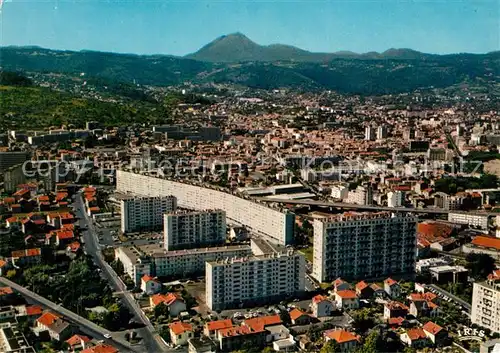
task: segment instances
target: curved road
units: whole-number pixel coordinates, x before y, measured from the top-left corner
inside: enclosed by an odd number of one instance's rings
[[[74,204],[75,208],[75,212],[80,221],[80,228],[88,228],[83,232],[84,246],[87,254],[92,256],[95,264],[100,268],[114,291],[121,294],[124,303],[137,320],[146,327],[136,330],[142,338],[142,342],[145,346],[144,351],[151,353],[167,352],[171,350],[156,332],[154,328],[137,303],[130,292],[128,292],[125,285],[116,273],[103,258],[98,240],[97,234],[92,221],[85,211],[85,207],[83,201],[81,193],[77,193]]]

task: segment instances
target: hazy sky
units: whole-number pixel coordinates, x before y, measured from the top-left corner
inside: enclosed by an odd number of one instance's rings
[[[37,45],[50,48],[79,50],[84,49],[136,53],[156,53],[182,55],[195,51],[218,36],[239,31],[260,44],[280,43],[293,45],[307,50],[328,52],[342,50],[349,50],[357,52],[382,51],[392,47],[401,48],[411,48],[429,53],[484,52],[500,50],[500,0],[428,0],[424,1],[368,0],[321,1],[307,0],[286,1],[278,0],[217,1],[189,0],[179,1],[159,0],[4,0],[0,21],[1,21],[0,45]]]

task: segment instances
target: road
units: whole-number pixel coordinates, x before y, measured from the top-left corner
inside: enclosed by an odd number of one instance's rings
[[[151,353],[166,352],[173,350],[168,347],[157,333],[152,325],[141,309],[131,293],[127,291],[126,286],[116,273],[104,259],[101,250],[96,229],[92,221],[85,211],[83,200],[81,193],[77,193],[74,204],[76,216],[80,219],[80,227],[88,230],[83,232],[84,246],[88,255],[92,256],[95,263],[101,270],[113,290],[121,295],[123,301],[138,322],[143,324],[144,328],[136,330],[141,337],[146,351]]]
[[[120,350],[120,352],[137,352],[135,348],[131,348],[129,344],[123,338],[123,340],[113,337],[109,339],[105,339],[104,335],[112,334],[113,333],[80,316],[73,312],[21,286],[3,277],[0,277],[0,283],[10,287],[24,296],[31,299],[35,303],[47,308],[56,313],[61,315],[68,321],[79,327],[81,331],[97,339],[103,340],[114,346]]]
[[[471,304],[468,303],[458,297],[443,289],[435,285],[431,284],[426,286],[429,287],[433,289],[437,292],[452,299],[454,302],[460,305],[469,313],[471,313]]]
[[[407,212],[416,213],[441,214],[455,213],[459,214],[496,216],[499,213],[491,212],[482,212],[450,210],[440,209],[425,209],[401,207],[373,206],[375,205],[362,205],[338,202],[329,202],[312,200],[308,199],[302,200],[276,199],[267,199],[264,197],[255,199],[262,202],[291,204],[304,205],[338,208],[355,209],[373,211]]]

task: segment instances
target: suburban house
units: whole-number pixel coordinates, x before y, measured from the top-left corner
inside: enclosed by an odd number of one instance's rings
[[[359,298],[363,299],[367,299],[371,298],[374,294],[374,292],[372,288],[364,281],[361,281],[357,283],[355,287],[356,292]]]
[[[424,293],[414,293],[410,294],[408,298],[410,301],[410,308],[409,313],[415,317],[419,317],[423,316],[428,317],[437,317],[441,312],[439,306],[434,302],[437,298],[436,294],[429,292]]]
[[[114,347],[113,346],[102,343],[95,346],[87,348],[80,352],[81,353],[117,353],[120,351]]]
[[[338,278],[332,282],[332,284],[334,289],[332,290],[335,292],[341,290],[347,290],[351,289],[351,285],[347,282],[343,280],[340,277]]]
[[[326,342],[333,340],[337,343],[339,347],[339,351],[344,352],[350,352],[354,350],[359,343],[359,338],[350,332],[340,329],[336,329],[332,330],[324,331],[324,335]]]
[[[375,283],[371,283],[370,287],[373,291],[373,296],[379,298],[383,298],[387,296],[387,294],[384,289]]]
[[[169,308],[169,315],[173,317],[177,317],[181,312],[186,311],[186,307],[185,303],[183,299],[180,295],[173,293],[168,293],[167,295],[159,294],[152,295],[150,298],[150,306],[152,309],[158,305],[162,303]]]
[[[426,334],[422,328],[411,328],[404,333],[400,335],[400,340],[404,343],[410,347],[417,349],[423,348],[429,345],[429,340]]]
[[[351,290],[339,290],[341,291],[336,291],[334,297],[336,304],[337,308],[345,310],[352,309],[358,309],[359,307],[359,299],[355,291]]]
[[[386,321],[390,318],[401,317],[405,318],[408,314],[409,309],[405,304],[395,301],[391,301],[384,304],[384,315],[383,317]]]
[[[75,334],[67,340],[65,341],[68,345],[70,348],[70,352],[74,352],[86,349],[88,344],[91,340],[89,337],[82,335]]]
[[[396,298],[400,296],[401,296],[401,288],[398,282],[397,282],[391,278],[387,278],[384,282],[384,289],[387,294],[392,298]]]
[[[289,314],[293,325],[306,325],[310,323],[311,319],[310,315],[297,308],[292,309]]]
[[[204,326],[204,332],[203,330],[204,335],[211,338],[215,338],[218,330],[229,328],[234,326],[231,319],[226,319],[224,320],[213,321],[207,322]]]
[[[156,279],[148,275],[144,275],[141,279],[141,285],[140,287],[142,291],[148,295],[156,294],[157,293],[161,290],[162,284]]]
[[[169,325],[171,340],[174,345],[186,345],[189,339],[194,337],[193,328],[191,324],[177,321]]]
[[[13,266],[32,265],[37,264],[41,262],[41,248],[34,248],[30,249],[12,251],[11,255],[12,259]]]
[[[441,346],[444,345],[447,340],[448,336],[448,334],[446,330],[440,326],[436,324],[431,321],[428,321],[422,328],[423,330],[432,343],[437,346]]]
[[[265,346],[266,342],[266,338],[267,332],[263,329],[257,331],[248,326],[242,325],[219,330],[217,332],[217,339],[219,346],[220,351],[224,352],[228,352],[239,349],[243,345],[245,344],[252,347],[260,348]]]
[[[38,331],[38,335],[41,332],[47,331],[51,339],[58,341],[64,340],[71,335],[72,331],[70,324],[57,315],[51,312],[46,312],[36,320],[36,328],[35,335]]]
[[[327,297],[322,295],[317,295],[312,298],[311,308],[314,317],[318,318],[327,316],[331,316],[332,313],[335,309],[334,305],[331,300]]]

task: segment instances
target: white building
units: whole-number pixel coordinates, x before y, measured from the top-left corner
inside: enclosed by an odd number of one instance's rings
[[[169,212],[176,211],[177,203],[175,196],[159,196],[155,197],[128,197],[120,201],[121,211],[121,229],[123,233],[127,233],[139,231],[148,231],[161,229],[163,224],[163,214]]]
[[[388,134],[387,126],[383,125],[379,125],[377,129],[377,139],[380,140],[386,138],[387,138]]]
[[[404,205],[405,199],[405,193],[401,191],[398,191],[400,190],[392,192],[392,191],[387,194],[387,197],[388,207],[401,207]]]
[[[261,302],[266,303],[292,296],[305,290],[305,258],[301,253],[286,252],[208,262],[206,264],[206,304],[212,310],[219,310],[236,307],[243,303],[254,303]]]
[[[472,301],[471,322],[478,325],[489,329],[493,332],[500,333],[500,277],[490,275],[488,281],[473,284],[473,296]]]
[[[293,240],[295,215],[283,209],[283,211],[271,208],[263,204],[228,193],[215,188],[209,188],[138,174],[117,170],[117,188],[118,192],[132,193],[151,196],[159,196],[172,195],[177,198],[178,206],[194,210],[217,209],[225,211],[228,219],[238,224],[243,225],[252,232],[259,234],[278,244],[290,244]]]
[[[342,200],[347,199],[349,192],[348,186],[344,185],[333,185],[331,189],[331,197],[335,199],[339,199]]]
[[[172,213],[168,213],[164,215],[164,241],[165,249],[169,251],[206,246],[224,244],[226,237],[226,212],[219,210],[207,210],[205,211],[191,211],[193,212],[180,211]]]
[[[348,194],[347,198],[344,202],[354,204],[361,205],[373,205],[373,189],[369,186],[359,186],[353,191],[349,191]]]
[[[138,286],[143,275],[153,275],[159,277],[172,277],[185,278],[190,275],[197,274],[203,274],[205,267],[205,262],[228,258],[248,256],[252,254],[251,247],[247,245],[242,245],[194,249],[173,251],[167,251],[157,245],[145,245],[141,246],[119,247],[115,249],[115,257],[121,261],[126,271]]]
[[[454,223],[463,224],[478,228],[484,230],[488,230],[489,226],[489,219],[488,215],[480,215],[468,213],[448,213],[448,221]]]
[[[389,212],[367,213],[350,212],[328,218],[315,219],[313,224],[314,230],[313,275],[320,282],[331,281],[339,277],[350,279],[358,279],[379,278],[390,275],[404,275],[413,274],[415,270],[416,252],[416,226],[417,218],[407,214],[394,214]]]
[[[365,140],[370,141],[376,140],[375,139],[375,128],[371,126],[367,126],[366,128],[365,126]]]

